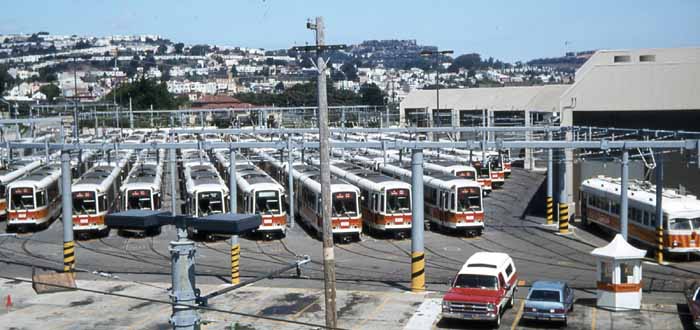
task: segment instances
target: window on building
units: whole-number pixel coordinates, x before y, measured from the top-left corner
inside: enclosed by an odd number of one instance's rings
[[[631,61],[631,57],[628,55],[616,55],[618,56],[614,56],[614,63],[622,63],[629,62]]]
[[[655,62],[655,55],[640,55],[639,57],[639,61],[642,62]]]
[[[606,283],[612,283],[612,279],[613,269],[612,264],[613,263],[604,261],[602,262],[601,263],[601,282]]]

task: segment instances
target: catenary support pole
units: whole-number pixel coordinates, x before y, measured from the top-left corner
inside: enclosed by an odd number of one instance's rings
[[[173,216],[177,215],[177,194],[176,190],[177,178],[177,170],[176,149],[169,149],[169,155],[170,177],[170,190],[171,212]],[[170,135],[170,142],[175,144],[175,137],[173,132],[171,130]],[[177,235],[180,235],[179,231]],[[186,232],[185,235],[186,238]]]
[[[295,213],[294,206],[294,190],[293,175],[291,175],[291,170],[293,166],[293,151],[291,145],[292,139],[291,134],[287,138],[287,145],[288,155],[287,159],[288,163],[288,173],[287,177],[288,181],[287,188],[288,186],[288,205],[289,213],[288,224],[289,228],[294,228]]]
[[[318,81],[317,85],[318,91],[318,116],[319,140],[320,176],[322,207],[323,235],[323,251],[325,302],[325,318],[327,327],[335,328],[337,324],[336,299],[336,285],[335,262],[333,242],[333,237],[331,225],[331,215],[332,209],[330,185],[330,167],[328,115],[328,109],[326,89],[326,63],[323,58],[321,49],[317,47],[317,53]],[[325,30],[323,18],[319,16],[316,19],[316,42],[317,46],[324,46]]]
[[[546,150],[548,155],[547,162],[547,177],[546,214],[546,224],[550,225],[554,223],[554,209],[553,186],[553,177],[554,173],[553,160],[553,149],[550,148]],[[552,139],[552,134],[548,132],[548,137],[551,142]]]
[[[134,125],[133,108],[132,102],[132,98],[130,96],[129,99],[129,113],[130,127],[133,131]]]
[[[663,208],[662,204],[663,194],[663,181],[664,171],[663,167],[664,163],[663,156],[663,152],[659,152],[656,159],[655,177],[656,185],[656,195],[655,214],[657,230],[657,242],[656,257],[657,263],[662,264],[663,262],[664,240],[663,219]]]
[[[230,212],[237,213],[237,193],[236,170],[236,152],[232,147],[229,151],[229,180],[230,202]],[[240,270],[239,266],[240,262],[240,250],[239,235],[231,235],[231,284],[235,285],[240,283]]]
[[[620,231],[624,239],[627,240],[628,238],[628,191],[629,169],[628,165],[629,163],[629,153],[627,149],[623,149],[622,152],[621,184],[620,193],[620,223],[621,229]]]
[[[61,181],[63,236],[63,248],[64,272],[74,273],[76,256],[75,252],[73,226],[72,217],[72,194],[71,192],[72,178],[70,158],[70,151],[61,151]]]
[[[425,272],[424,235],[424,216],[423,209],[424,205],[423,186],[423,151],[420,149],[413,149],[411,165],[412,169],[412,212],[411,235],[411,290],[414,292],[421,292],[425,291]]]
[[[560,154],[559,167],[559,206],[559,234],[569,234],[569,207],[567,195],[566,178],[566,163],[565,150],[561,150]]]

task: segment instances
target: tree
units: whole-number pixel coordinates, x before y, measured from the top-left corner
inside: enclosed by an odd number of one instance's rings
[[[167,50],[168,49],[166,45],[160,44],[162,45],[159,45],[156,51],[157,56],[158,55],[161,55],[166,54]]]
[[[44,94],[45,94],[49,103],[53,103],[56,98],[60,95],[60,91],[59,87],[53,84],[48,84],[40,87],[39,91]]]
[[[177,99],[168,91],[165,83],[150,79],[142,78],[132,83],[124,83],[104,97],[105,100],[112,100],[116,98],[121,105],[128,106],[130,96],[135,109],[149,109],[151,105],[156,109],[177,109],[181,102]]]
[[[467,54],[461,55],[455,58],[453,62],[448,69],[449,72],[457,72],[461,69],[474,70],[478,69],[482,67],[482,63],[480,55],[476,53]]]
[[[57,75],[55,71],[52,67],[48,66],[44,67],[43,67],[38,70],[39,76],[39,81],[46,82],[51,82],[56,81],[58,80]]]
[[[238,77],[239,74],[237,69],[236,65],[232,65],[231,68],[231,73],[232,77]]]
[[[14,80],[11,75],[7,72],[7,66],[1,65],[0,65],[0,97],[2,96],[5,90],[9,90],[13,85],[14,84]]]
[[[174,46],[175,54],[181,54],[183,53],[184,43],[177,43],[172,46]]]
[[[210,46],[208,45],[195,45],[191,47],[189,51],[190,55],[196,55],[203,56],[210,52]]]
[[[385,95],[381,89],[377,85],[373,83],[369,84],[365,83],[360,88],[360,93],[363,106],[364,105],[385,105]]]

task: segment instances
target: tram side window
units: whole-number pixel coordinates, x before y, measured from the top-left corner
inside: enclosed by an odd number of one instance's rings
[[[620,213],[620,204],[617,202],[611,202],[610,205],[610,212],[613,214],[619,215]]]
[[[105,195],[102,195],[98,197],[98,200],[99,208],[98,212],[103,212],[107,211],[107,200]]]
[[[39,207],[47,206],[46,195],[45,191],[40,191],[36,193],[36,206]]]
[[[644,211],[643,214],[643,223],[645,226],[649,226],[649,212]]]
[[[651,214],[650,217],[650,225],[653,227],[658,227],[658,222],[657,224],[656,216],[655,214]]]

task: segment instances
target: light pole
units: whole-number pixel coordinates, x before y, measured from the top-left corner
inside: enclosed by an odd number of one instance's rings
[[[439,77],[440,71],[439,66],[440,68],[440,55],[447,55],[452,54],[455,52],[452,50],[437,50],[430,51],[432,50],[424,50],[420,52],[420,56],[427,57],[435,56],[436,62],[436,80],[435,78],[436,84],[436,107],[435,111],[436,111],[438,115],[437,120],[438,118],[438,125],[441,126],[440,111],[440,96],[439,92],[440,88]],[[430,118],[431,127],[432,125],[432,118]]]

